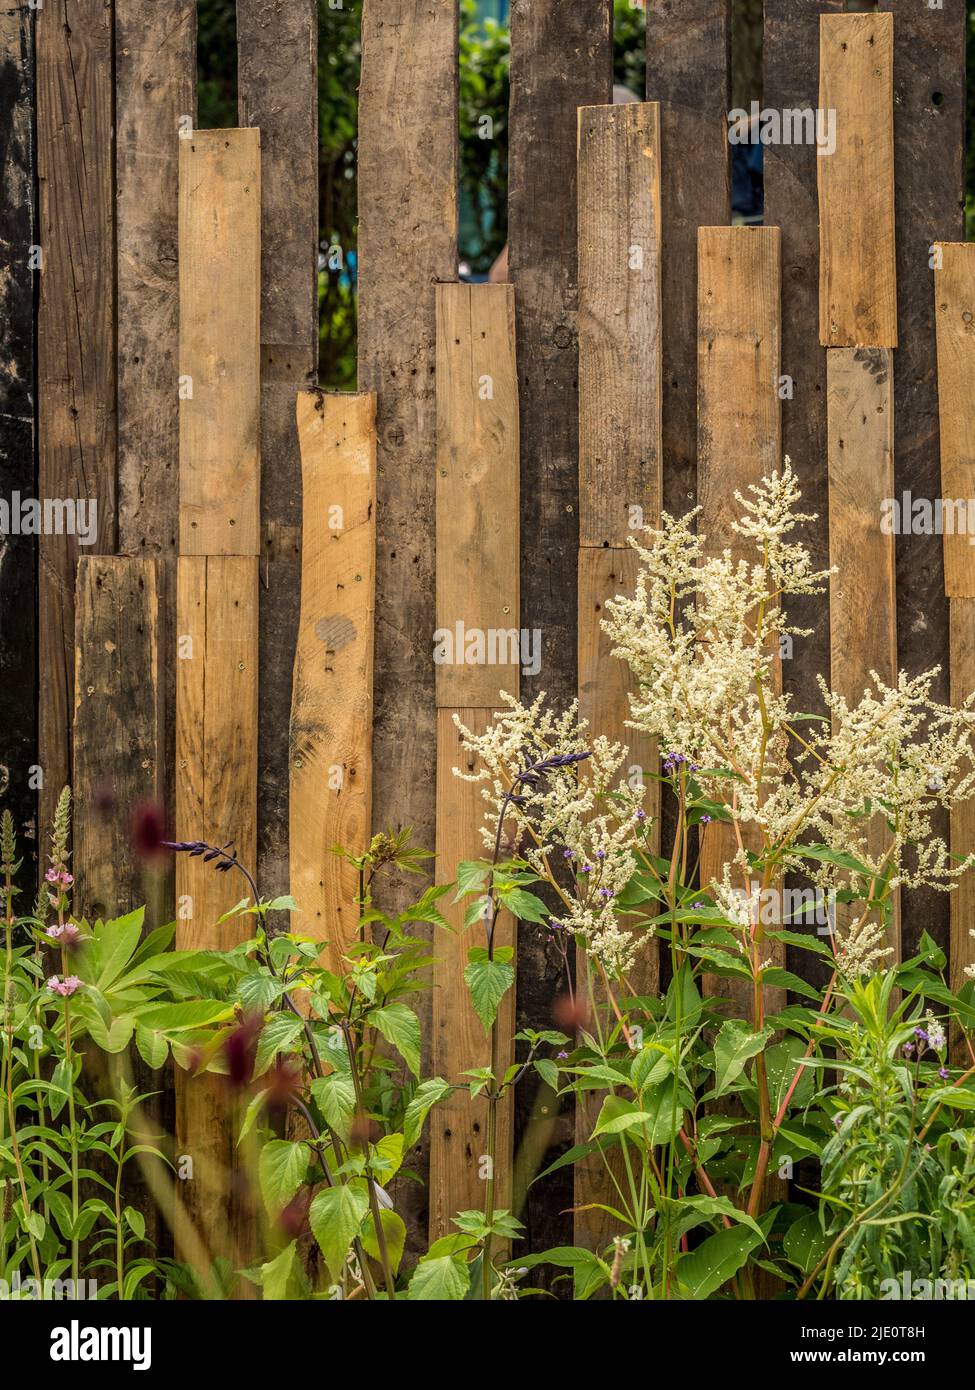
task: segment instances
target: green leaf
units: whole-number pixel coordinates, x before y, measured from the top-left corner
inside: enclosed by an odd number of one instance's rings
[[[518,1257],[511,1262],[518,1268],[532,1269],[539,1264],[549,1263],[559,1268],[571,1269],[573,1273],[574,1299],[585,1300],[601,1287],[609,1283],[610,1268],[591,1251],[581,1247],[556,1247],[536,1254]]]
[[[707,1299],[732,1277],[747,1261],[752,1251],[764,1242],[764,1236],[747,1227],[738,1226],[730,1229],[724,1229],[709,1237],[695,1250],[681,1257],[677,1263],[677,1277],[695,1299]]]
[[[277,1014],[269,1019],[261,1031],[255,1055],[254,1077],[262,1075],[270,1065],[277,1054],[283,1052],[287,1053],[294,1050],[294,1044],[303,1031],[303,1020],[288,1014]]]
[[[473,1006],[486,1032],[490,1032],[496,1018],[498,1007],[507,990],[514,984],[515,972],[513,965],[500,958],[501,952],[497,952],[493,960],[488,958],[487,952],[482,948],[473,948],[468,955],[469,962],[464,971],[464,979],[470,991]]]
[[[212,1023],[228,1021],[234,1016],[233,1005],[219,1000],[203,999],[153,1005],[139,1014],[139,1022],[142,1027],[167,1033],[189,1031],[207,1026]]]
[[[308,1150],[303,1143],[280,1140],[270,1140],[261,1151],[259,1161],[259,1179],[262,1196],[268,1212],[273,1216],[277,1216],[295,1194],[305,1177],[308,1167]]]
[[[329,1075],[312,1081],[310,1085],[310,1091],[326,1122],[345,1142],[349,1137],[353,1120],[356,1110],[356,1099],[353,1080],[349,1074],[334,1072]]]
[[[516,918],[537,923],[544,923],[548,917],[548,910],[544,902],[535,895],[523,889],[517,887],[500,893],[501,905],[506,907]]]
[[[559,1091],[559,1070],[557,1064],[552,1059],[536,1059],[534,1063],[535,1069],[544,1082],[554,1091]]]
[[[406,1109],[404,1121],[404,1134],[406,1148],[410,1148],[418,1142],[426,1118],[433,1106],[450,1094],[452,1088],[451,1084],[440,1077],[436,1077],[421,1083]]]
[[[145,1218],[142,1212],[129,1206],[125,1206],[123,1214],[125,1220],[135,1235],[141,1240],[145,1238]]]
[[[722,1027],[715,1042],[715,1096],[721,1095],[741,1074],[747,1062],[763,1050],[768,1039],[772,1034],[768,1027],[757,1033],[751,1031],[747,1024],[739,1020],[729,1020]]]
[[[283,1301],[292,1299],[300,1296],[301,1281],[298,1275],[296,1263],[297,1243],[293,1241],[272,1260],[262,1265],[260,1272],[264,1301]]]
[[[640,1128],[653,1122],[654,1116],[648,1111],[642,1110],[634,1103],[620,1096],[608,1095],[604,1100],[594,1129],[590,1137],[595,1138],[602,1134],[617,1134],[633,1128]]]
[[[421,1034],[420,1023],[415,1013],[404,1004],[395,1003],[370,1011],[366,1021],[376,1027],[385,1039],[400,1053],[413,1075],[418,1077],[420,1068]]]
[[[157,1070],[164,1066],[167,1058],[169,1049],[167,1041],[163,1035],[157,1030],[147,1028],[138,1022],[135,1031],[136,1047],[143,1061],[153,1070]]]
[[[404,1221],[396,1212],[389,1209],[380,1209],[380,1220],[387,1252],[393,1272],[398,1272],[405,1246],[406,1230]],[[368,1222],[362,1234],[362,1245],[366,1252],[379,1263],[382,1261],[374,1222]]]
[[[453,901],[457,902],[464,896],[473,891],[484,892],[491,869],[491,865],[486,861],[463,861],[458,865],[456,880],[456,893]]]
[[[311,1205],[310,1222],[313,1233],[322,1251],[332,1279],[336,1282],[340,1281],[347,1254],[369,1209],[369,1200],[365,1187],[346,1183],[324,1189],[317,1194]]]
[[[829,1237],[822,1231],[818,1215],[811,1211],[805,1213],[790,1226],[783,1239],[783,1249],[787,1258],[801,1270],[803,1274],[809,1274],[825,1252],[829,1244]]]
[[[470,1286],[470,1270],[466,1260],[453,1256],[438,1256],[419,1260],[408,1288],[408,1301],[463,1301]]]

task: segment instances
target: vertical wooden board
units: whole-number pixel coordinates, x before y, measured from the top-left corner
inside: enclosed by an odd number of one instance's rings
[[[474,1100],[462,1085],[434,1110],[430,1124],[430,1239],[454,1232],[451,1220],[460,1211],[484,1207],[483,1159],[487,1152],[487,1103],[482,1096]],[[483,930],[476,926],[463,931],[464,902],[451,905],[448,898],[441,901],[442,911],[458,934],[449,937],[443,932],[435,942],[433,1009],[433,1069],[435,1074],[460,1082],[465,1070],[490,1065],[489,1038],[473,1010],[463,976],[469,947],[484,944]],[[451,709],[438,708],[436,882],[453,882],[460,861],[484,857],[486,851],[481,832],[485,807],[480,787],[454,775],[454,767],[473,772],[477,760],[463,748]],[[512,1196],[513,1105],[510,1094],[499,1104],[495,1172],[495,1208],[510,1207]],[[500,1073],[515,1059],[513,1046],[515,989],[507,992],[498,1010],[497,1028],[501,1041]],[[474,734],[484,733],[491,721],[491,712],[461,708],[455,712]],[[494,939],[497,947],[513,947],[516,935],[510,914],[503,913]]]
[[[698,489],[702,515],[699,528],[707,537],[709,554],[728,548],[736,555],[742,548],[742,539],[731,529],[741,512],[733,492],[747,493],[748,486],[781,467],[780,406],[777,389],[780,361],[780,235],[778,227],[701,228],[698,261]]]
[[[519,620],[519,419],[514,334],[514,292],[510,286],[452,284],[437,286],[437,335],[436,626],[434,652],[437,706],[496,708],[500,690],[518,693],[522,661]]]
[[[297,427],[302,456],[303,523],[301,605],[294,669],[290,733],[290,834],[291,892],[300,907],[295,929],[330,942],[330,968],[342,974],[341,954],[358,935],[357,874],[331,851],[338,844],[357,854],[367,849],[371,834],[371,756],[376,534],[375,487],[375,396],[313,392],[297,396]]]
[[[840,570],[830,581],[831,661],[832,687],[849,700],[859,699],[873,669],[888,685],[896,681],[896,621],[894,583],[894,538],[882,528],[883,500],[893,497],[893,442],[892,353],[885,348],[833,349],[827,355],[828,381],[828,458],[830,526],[830,562]]]
[[[661,104],[663,397],[662,404],[664,507],[674,515],[683,515],[696,501],[697,414],[696,277],[698,228],[730,222],[730,178],[727,114],[730,103],[729,55],[731,26],[729,0],[661,0],[647,7],[647,99]]]
[[[950,597],[975,597],[975,548],[972,543],[970,514],[967,500],[975,497],[975,420],[971,407],[975,394],[975,245],[968,243],[947,243],[939,246],[941,265],[935,269],[935,296],[941,473],[941,494],[945,502],[946,519],[949,505],[960,502],[965,523],[960,527],[946,523],[944,534],[945,593]]]
[[[178,839],[204,839],[221,846],[232,842],[242,863],[251,868],[256,853],[258,556],[189,557],[179,559],[177,570],[176,834]],[[238,1165],[233,1099],[221,1077],[176,1072],[177,1150],[192,1159],[192,1179],[181,1188],[181,1209],[194,1221],[211,1253],[247,1262],[251,1257],[255,1222],[243,1174]],[[183,854],[177,858],[177,949],[226,947],[246,937],[248,928],[238,920],[218,925],[219,917],[247,894],[246,885],[236,872],[220,874],[200,859]]]
[[[282,894],[289,877],[288,824],[289,765],[288,734],[292,674],[297,638],[301,563],[300,558],[301,466],[295,407],[297,393],[317,385],[318,341],[317,265],[318,221],[317,4],[312,0],[239,0],[236,11],[238,54],[237,83],[240,124],[260,129],[262,172],[261,263],[261,575],[260,636],[258,864],[263,892]]]
[[[975,597],[950,599],[950,701],[959,706],[975,688]],[[960,879],[950,898],[950,940],[949,953],[950,987],[957,992],[967,981],[966,968],[975,965],[975,940],[970,933],[975,920],[975,874],[970,869]],[[950,814],[950,850],[955,855],[975,854],[975,801],[955,804]],[[970,1059],[961,1030],[954,1027],[950,1040],[952,1057],[956,1065],[969,1065]]]
[[[124,553],[153,555],[168,561],[176,556],[178,522],[179,452],[178,346],[179,322],[178,246],[178,159],[181,129],[190,136],[196,107],[196,12],[194,0],[161,5],[157,0],[115,0],[116,83],[116,170],[118,318],[117,322],[119,546]]]
[[[397,615],[395,622],[380,624],[376,652],[376,703],[374,740],[376,829],[412,824],[417,844],[430,848],[434,837],[434,792],[432,779],[416,778],[416,767],[430,765],[436,743],[435,702],[431,639],[435,624],[435,348],[436,344],[435,283],[457,278],[457,44],[455,6],[439,0],[418,7],[410,0],[364,0],[362,22],[362,74],[359,105],[359,386],[378,394],[378,511],[377,608]]]
[[[256,849],[256,732],[258,560],[250,556],[188,557],[179,559],[177,597],[177,839],[204,839],[214,844],[233,843],[242,862],[252,870]],[[246,894],[246,884],[186,856],[179,856],[177,873],[178,917],[177,943],[181,948],[221,946],[243,930],[236,923],[217,927],[218,917]]]
[[[0,495],[9,506],[17,492],[24,498],[36,496],[34,409],[34,277],[29,250],[34,242],[34,18],[28,7],[0,12],[0,102],[6,135],[0,143],[0,419]],[[0,692],[0,799],[14,817],[25,862],[22,881],[29,894],[36,833],[36,798],[29,781],[29,769],[37,763],[36,665],[37,661],[37,543],[34,537],[14,535],[9,516],[0,544],[0,668],[4,676]]]
[[[162,772],[159,750],[161,704],[158,663],[158,603],[154,561],[142,558],[93,556],[79,560],[76,602],[76,662],[72,785],[76,788],[73,860],[76,908],[91,920],[129,912],[148,900],[142,864],[133,845],[131,823],[133,812],[141,802],[158,802]]]
[[[897,346],[897,320],[894,209],[893,57],[893,19],[888,12],[821,16],[820,85],[819,108],[835,126],[835,150],[825,147],[819,159],[820,261],[820,341],[826,346]]]
[[[735,559],[752,555],[732,527],[742,511],[734,496],[781,466],[780,406],[777,386],[780,368],[780,236],[778,228],[702,228],[699,235],[698,278],[698,493],[701,509],[699,532],[706,537],[706,553],[715,555],[728,548]],[[723,866],[735,856],[738,843],[729,825],[713,824],[701,836],[700,870],[702,886],[722,877]],[[745,1007],[737,982],[713,981],[715,992],[729,995]],[[767,1007],[772,1011],[785,999],[782,990],[766,990]],[[778,943],[772,953],[778,964],[785,956]]]
[[[612,5],[609,0],[567,6],[556,0],[512,0],[510,11],[509,211],[509,277],[515,286],[521,429],[521,627],[542,630],[542,663],[538,675],[522,677],[522,698],[533,699],[544,690],[553,708],[565,708],[577,695],[577,639],[578,457],[579,439],[577,370],[578,236],[577,185],[578,107],[609,103],[612,95]],[[560,952],[540,933],[523,932],[519,946],[518,1026],[548,1027],[563,967]],[[527,1226],[529,1248],[540,1249],[569,1241],[569,1221],[558,1212],[571,1206],[572,1176],[567,1168],[542,1185],[530,1189],[521,1214]],[[515,1098],[519,1144],[535,1123],[533,1087],[521,1085]]]
[[[816,516],[802,527],[802,542],[809,548],[815,570],[828,567],[828,503],[826,417],[826,350],[819,344],[819,264],[818,153],[814,142],[771,144],[763,148],[764,223],[780,227],[783,295],[781,365],[784,383],[782,410],[782,451],[789,458],[802,490],[803,511]],[[803,111],[815,109],[818,103],[820,14],[842,12],[844,0],[764,0],[763,57],[763,106],[774,111]],[[816,678],[830,668],[829,604],[827,595],[790,595],[785,606],[791,624],[808,630],[782,664],[783,687],[799,710],[824,713]],[[805,950],[787,946],[787,967],[799,976],[826,984],[825,965]]]
[[[254,129],[196,131],[179,145],[179,298],[180,448],[179,543],[181,555],[255,555],[259,553],[260,470],[259,466],[260,154],[260,132]]]
[[[608,0],[568,8],[552,0],[513,0],[511,7],[511,87],[509,147],[509,275],[516,288],[522,451],[522,527],[527,541],[521,564],[522,627],[543,629],[542,671],[525,681],[526,699],[545,689],[556,708],[574,699],[576,688],[575,558],[578,542],[578,474],[577,309],[578,291],[577,176],[578,108],[611,101],[612,7]]]
[[[378,624],[375,658],[373,830],[412,826],[415,845],[431,850],[435,839],[435,788],[433,775],[417,776],[417,768],[432,768],[436,748],[435,675],[430,643],[435,626],[435,283],[457,279],[458,82],[456,6],[448,0],[363,0],[358,152],[359,388],[377,393],[377,613],[396,617]],[[426,1191],[407,1183],[399,1209],[407,1221],[412,1246],[421,1247],[426,1235]],[[383,908],[396,911],[408,905],[415,885],[403,876],[383,890]],[[425,1038],[430,1034],[430,1004],[425,999],[419,1004]],[[414,1167],[425,1168],[426,1156],[422,1148]]]
[[[659,768],[656,742],[626,726],[632,682],[628,667],[621,659],[612,657],[612,643],[601,628],[607,598],[634,591],[640,560],[633,548],[583,547],[579,552],[578,596],[579,614],[579,697],[581,717],[589,721],[591,730],[626,745],[630,753],[620,775],[646,780],[647,792],[644,805],[648,815],[657,819],[655,850],[659,851],[659,784],[647,778]],[[574,1242],[592,1250],[602,1250],[623,1227],[595,1204],[616,1205],[618,1200],[603,1158],[595,1154],[573,1165],[575,1218]],[[656,995],[660,987],[660,963],[658,942],[648,942],[628,974],[629,981],[641,994]],[[601,1105],[597,1093],[580,1094],[576,1100],[576,1143],[589,1140]],[[576,954],[576,983],[580,998],[587,998],[587,956],[581,948]],[[624,1179],[618,1150],[606,1156],[618,1182]],[[597,1008],[603,1000],[599,983],[593,983]]]
[[[78,499],[97,508],[97,535],[91,553],[112,552],[116,536],[116,431],[114,337],[115,282],[114,249],[112,11],[99,0],[68,0],[38,9],[35,20],[37,155],[40,249],[43,258],[37,314],[38,492],[40,499]],[[74,592],[78,537],[65,531],[40,537],[39,598],[39,741],[44,780],[40,798],[41,826],[49,826],[58,794],[69,777],[74,665]]]
[[[934,295],[932,291],[931,251],[934,241],[963,241],[965,74],[961,58],[966,42],[966,7],[962,0],[945,0],[941,8],[918,7],[912,0],[884,0],[894,17],[894,77],[895,207],[897,238],[897,285],[900,344],[894,360],[896,492],[934,499],[940,495],[940,474]],[[943,543],[938,535],[901,536],[897,544],[898,630],[899,667],[913,675],[939,666],[933,689],[935,698],[948,700],[949,604],[944,592]],[[949,897],[935,889],[903,889],[904,948],[908,955],[914,952],[922,925],[947,950],[949,937]],[[935,833],[948,837],[948,816],[940,812],[934,819]]]
[[[656,524],[662,502],[661,455],[661,228],[660,109],[657,103],[582,108],[579,113],[579,248],[579,522],[581,546],[624,545],[634,526],[634,516],[644,516],[643,524]]]
[[[894,475],[893,452],[894,420],[892,351],[883,348],[832,349],[827,353],[828,469],[829,480],[830,564],[840,571],[831,577],[829,591],[831,648],[830,683],[833,690],[855,705],[872,682],[870,673],[875,671],[888,686],[896,685],[897,659],[894,537],[881,526],[884,499],[893,497]],[[881,855],[889,843],[886,828],[878,815],[869,826],[869,843],[872,853]],[[891,945],[900,959],[900,916],[895,905]]]

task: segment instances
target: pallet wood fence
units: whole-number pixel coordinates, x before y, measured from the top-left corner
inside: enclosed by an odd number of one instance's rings
[[[400,824],[436,853],[439,882],[480,849],[478,789],[452,776],[461,754],[452,715],[483,729],[502,688],[580,705],[597,730],[626,741],[627,688],[598,625],[605,599],[634,582],[633,527],[699,503],[711,547],[735,546],[732,497],[790,454],[809,505],[814,563],[841,565],[827,598],[797,601],[789,617],[813,631],[780,657],[782,683],[801,709],[817,709],[816,671],[853,699],[870,675],[943,666],[941,693],[960,700],[975,683],[975,580],[968,536],[891,534],[878,525],[885,498],[966,498],[972,491],[975,267],[961,233],[964,5],[891,0],[886,13],[843,14],[838,0],[766,0],[764,106],[836,112],[836,151],[823,156],[811,142],[767,146],[765,227],[728,225],[728,0],[662,0],[648,12],[646,102],[612,107],[612,4],[512,0],[508,287],[457,284],[457,9],[450,1],[363,0],[359,146],[359,395],[332,397],[316,391],[316,13],[312,0],[239,1],[239,130],[195,130],[195,4],[69,0],[0,16],[6,144],[2,144],[0,470],[5,491],[98,501],[93,546],[68,533],[41,536],[33,567],[25,537],[9,537],[0,568],[0,765],[20,824],[44,828],[70,770],[79,796],[74,847],[79,903],[93,913],[132,905],[148,889],[126,839],[133,801],[159,799],[180,838],[232,839],[268,894],[292,890],[303,912],[295,925],[340,947],[355,934],[354,882],[328,850]],[[578,1239],[608,1242],[614,1225],[593,1207],[612,1191],[601,1163],[528,1186],[546,1148],[588,1136],[591,1117],[525,1085],[501,1115],[496,1180],[536,1247],[568,1243],[573,1205]],[[246,1260],[255,1221],[239,1170],[226,1094],[214,1080],[179,1079],[176,1151],[194,1160],[184,1204],[214,1248]],[[431,1179],[400,1196],[412,1234],[437,1233],[483,1196],[484,1106],[457,1091],[410,1162]],[[463,995],[467,938],[439,940],[424,1063],[453,1078],[486,1060],[484,1036]],[[179,946],[223,946],[238,928],[217,921],[244,889],[181,858],[176,880],[152,889],[176,913]],[[514,940],[520,979],[501,1016],[500,1064],[511,1059],[516,1026],[546,1027],[561,983],[558,953],[525,928]],[[975,957],[968,931],[975,891],[968,882],[950,900],[905,890],[896,928],[909,955],[922,923],[948,950],[953,981]],[[520,653],[495,664],[434,662],[434,633],[540,631],[542,669],[523,674]],[[952,817],[952,849],[975,845],[970,810]],[[704,834],[705,864],[722,861],[719,826]],[[631,745],[631,768],[654,768],[658,750]],[[639,987],[659,986],[661,962],[650,952]]]

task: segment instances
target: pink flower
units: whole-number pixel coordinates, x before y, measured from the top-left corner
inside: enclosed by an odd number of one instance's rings
[[[80,937],[80,930],[76,924],[70,922],[62,925],[54,924],[48,927],[46,933],[48,937],[57,940],[66,945],[76,942]]]
[[[45,878],[48,883],[55,883],[59,881],[59,872],[55,867],[51,867],[46,871]]]
[[[73,875],[66,870],[60,869],[53,866],[46,871],[45,880],[49,883],[64,888],[70,887],[74,881]]]
[[[72,975],[66,977],[62,980],[55,976],[50,977],[47,981],[47,988],[53,992],[63,997],[71,997],[82,984],[80,977]]]

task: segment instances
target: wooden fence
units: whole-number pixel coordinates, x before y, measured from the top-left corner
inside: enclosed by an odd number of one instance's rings
[[[780,661],[782,686],[809,710],[818,670],[853,695],[869,674],[942,667],[938,693],[959,698],[975,684],[975,554],[966,535],[881,528],[883,499],[975,499],[975,247],[961,244],[965,5],[890,0],[889,12],[845,14],[837,0],[765,0],[764,110],[835,112],[835,150],[781,140],[765,147],[765,226],[729,226],[728,0],[654,0],[647,17],[647,102],[613,107],[610,0],[511,0],[509,285],[457,284],[457,19],[451,0],[363,0],[359,141],[359,392],[337,396],[317,391],[317,8],[312,0],[237,0],[239,130],[196,130],[194,0],[47,0],[0,14],[0,330],[3,496],[95,500],[97,534],[4,535],[0,557],[0,764],[5,799],[29,833],[46,826],[62,783],[76,785],[77,909],[120,911],[147,897],[178,921],[178,944],[217,945],[237,886],[182,861],[175,882],[152,876],[131,849],[129,819],[138,801],[162,801],[178,837],[234,842],[268,894],[294,891],[305,927],[339,947],[355,931],[351,884],[329,847],[409,824],[448,881],[459,858],[480,854],[478,798],[451,773],[461,756],[452,714],[482,728],[504,688],[563,704],[576,697],[597,729],[625,738],[627,684],[599,629],[603,601],[633,582],[633,528],[699,503],[711,546],[734,546],[732,496],[790,454],[809,504],[814,561],[843,567],[827,598],[797,601],[793,617],[813,631]],[[587,1133],[587,1114],[561,1114],[552,1092],[524,1087],[502,1116],[498,1184],[537,1247],[569,1241],[568,1208],[600,1200],[604,1178],[584,1166],[528,1187],[545,1153]],[[484,1110],[456,1093],[411,1164],[431,1180],[401,1196],[412,1225],[443,1233],[455,1211],[481,1202]],[[196,1082],[177,1087],[177,1152],[195,1157],[191,1207],[217,1245],[247,1256],[246,1196],[217,1211],[211,1177],[235,1152],[219,1093]],[[439,944],[426,1062],[449,1077],[486,1061],[484,1037],[465,1000],[462,940]],[[523,926],[517,944],[518,992],[503,1016],[505,1055],[515,1027],[549,1025],[562,963],[543,935]],[[906,891],[900,908],[905,952],[925,927],[948,951],[953,980],[972,959],[970,882],[951,898]],[[435,665],[432,634],[468,629],[540,633],[541,662]],[[962,811],[949,827],[955,851],[975,847],[975,812]],[[577,1235],[597,1239],[611,1228],[582,1213]],[[721,827],[707,833],[704,862],[721,862]],[[653,768],[658,750],[636,743],[630,764]],[[657,987],[658,962],[648,957],[643,986]]]

